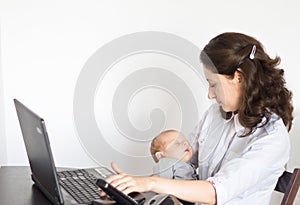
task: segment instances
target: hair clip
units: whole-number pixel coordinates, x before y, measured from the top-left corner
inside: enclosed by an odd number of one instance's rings
[[[249,57],[252,61],[254,58],[254,57],[256,50],[256,45],[253,45],[251,52],[249,56]]]

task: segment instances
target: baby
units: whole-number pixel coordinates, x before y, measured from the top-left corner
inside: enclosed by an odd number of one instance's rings
[[[183,134],[175,130],[168,130],[161,133],[152,140],[150,150],[153,158],[156,163],[154,170],[154,174],[164,178],[174,179],[178,179],[193,180],[197,179],[197,174],[195,169],[193,165],[189,163],[192,157],[193,153],[192,149],[190,145]]]

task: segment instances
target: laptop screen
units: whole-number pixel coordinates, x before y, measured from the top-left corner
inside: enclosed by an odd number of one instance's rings
[[[57,175],[52,154],[46,129],[44,120],[37,115],[25,106],[20,102],[14,98],[14,101],[19,121],[28,157],[31,169],[32,175],[33,180],[47,197],[55,204],[63,204],[63,201],[60,188],[59,188]]]

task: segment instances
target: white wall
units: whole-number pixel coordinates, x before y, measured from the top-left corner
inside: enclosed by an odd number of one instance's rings
[[[2,0],[0,3],[1,21],[1,83],[4,87],[4,96],[0,95],[1,110],[0,125],[0,156],[0,164],[16,165],[27,164],[27,160],[12,100],[17,97],[46,120],[56,164],[60,166],[70,166],[83,167],[96,165],[95,161],[86,153],[80,142],[73,120],[73,102],[76,82],[86,62],[99,48],[121,36],[142,31],[160,31],[174,34],[187,40],[201,48],[214,36],[225,31],[237,31],[252,35],[260,40],[265,45],[271,56],[280,55],[282,59],[282,66],[285,70],[288,87],[293,91],[295,112],[299,114],[300,98],[300,88],[297,84],[298,78],[298,56],[300,49],[300,34],[299,13],[300,5],[299,1],[271,0],[264,1],[254,0],[245,2],[236,0],[222,1],[208,1],[192,0],[188,1],[170,0],[160,0],[142,1],[138,0],[86,1],[71,0],[57,1],[40,1]],[[136,106],[131,112],[146,115],[152,111]],[[106,152],[103,156],[103,164],[108,165],[108,156]],[[126,170],[133,170],[132,166],[120,163]],[[106,87],[102,100],[106,98],[109,92]],[[150,122],[135,125],[145,128]],[[166,97],[166,104],[174,102]],[[119,78],[127,74],[123,72],[118,74]],[[115,83],[117,77],[110,79],[111,83]],[[198,99],[197,106],[202,105],[202,101]],[[138,116],[133,116],[133,123],[140,123],[134,120]],[[104,120],[110,116],[99,116]],[[161,92],[153,95],[158,97]],[[150,120],[146,116],[141,118]],[[114,127],[112,122],[108,125]],[[115,134],[115,129],[110,132]],[[7,143],[5,148],[2,143]],[[189,85],[194,88],[198,86]],[[70,145],[65,144],[70,141]]]
[[[3,98],[4,100],[3,93],[3,86],[2,67],[2,61],[1,54],[2,50],[1,43],[1,26],[0,29],[0,100],[0,122],[0,166],[1,168],[1,164],[6,164],[7,162],[7,150],[6,146],[5,127],[4,114],[5,110],[4,107],[4,103]]]

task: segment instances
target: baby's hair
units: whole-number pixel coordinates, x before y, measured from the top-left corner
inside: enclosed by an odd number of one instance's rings
[[[176,130],[166,130],[160,133],[155,137],[153,139],[151,143],[150,150],[152,156],[155,162],[158,162],[159,161],[155,154],[158,152],[159,152],[164,150],[166,146],[166,142],[161,142],[162,137],[166,134],[173,132],[179,132]]]

